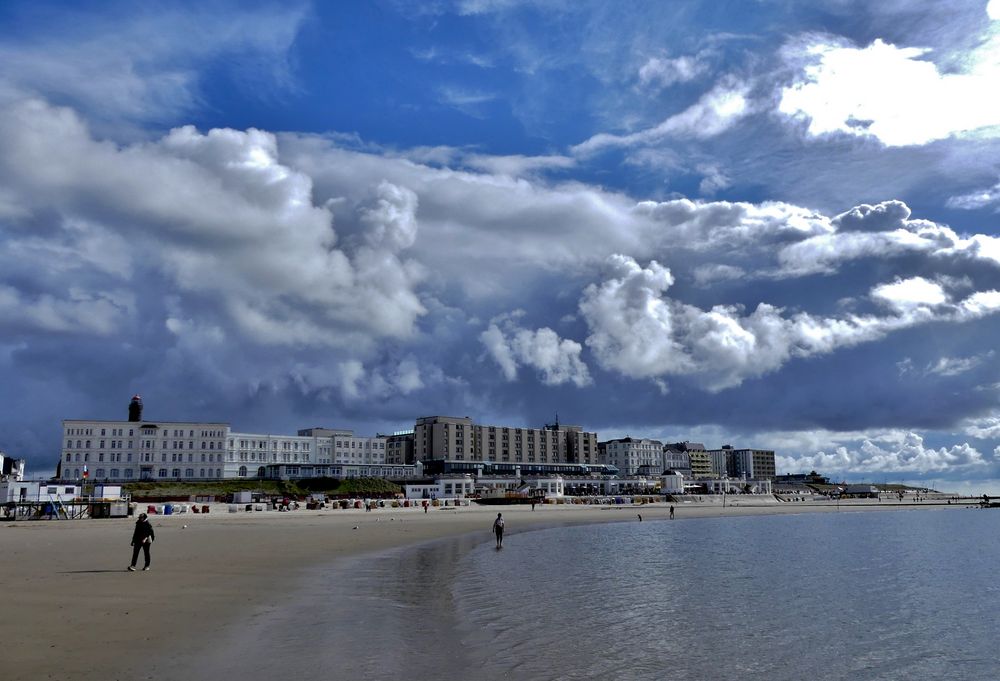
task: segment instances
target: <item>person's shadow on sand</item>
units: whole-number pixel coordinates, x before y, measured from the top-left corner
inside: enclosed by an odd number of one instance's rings
[[[95,570],[86,570],[64,571],[57,573],[60,574],[86,574],[109,573],[121,573],[123,570],[101,569]]]

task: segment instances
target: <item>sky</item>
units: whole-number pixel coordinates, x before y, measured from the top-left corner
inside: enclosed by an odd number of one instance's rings
[[[375,0],[371,2],[10,2],[0,6],[0,451],[27,459],[29,474],[52,471],[58,458],[62,418],[124,419],[131,394],[142,394],[148,419],[225,421],[237,432],[286,433],[313,426],[350,428],[365,436],[408,429],[420,415],[469,416],[481,423],[537,427],[557,419],[596,431],[601,440],[626,436],[775,449],[779,473],[817,471],[839,481],[903,482],[963,493],[1000,492],[1000,224],[1000,0],[588,2],[584,0]]]

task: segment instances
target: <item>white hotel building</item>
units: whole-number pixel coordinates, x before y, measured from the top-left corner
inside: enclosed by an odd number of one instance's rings
[[[316,428],[301,430],[296,436],[232,432],[228,423],[148,421],[141,419],[141,401],[136,396],[130,406],[130,421],[116,421],[67,419],[62,422],[63,434],[59,473],[61,478],[124,481],[151,480],[209,480],[246,478],[367,477],[404,478],[413,475],[413,466],[386,465],[386,440],[384,436],[358,437],[351,430]]]
[[[623,476],[633,476],[642,474],[660,476],[664,470],[663,443],[656,440],[626,437],[598,443],[599,462],[617,467]]]

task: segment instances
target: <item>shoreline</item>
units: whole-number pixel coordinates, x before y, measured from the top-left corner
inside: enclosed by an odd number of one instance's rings
[[[158,537],[152,548],[152,571],[131,573],[124,570],[129,560],[133,518],[84,521],[22,521],[0,524],[0,574],[5,575],[5,617],[0,619],[0,640],[5,641],[5,664],[11,679],[65,678],[84,679],[171,678],[170,657],[204,654],[212,649],[215,635],[243,619],[260,616],[292,596],[308,571],[347,558],[482,532],[482,542],[491,541],[492,517],[503,512],[509,535],[543,528],[611,522],[659,521],[670,522],[667,502],[634,506],[541,505],[534,512],[527,506],[475,506],[397,509],[230,513],[220,503],[207,515],[150,516]],[[735,506],[712,503],[676,503],[677,519],[811,513],[963,509],[965,504],[852,500],[839,503],[814,501],[754,504],[738,498]]]

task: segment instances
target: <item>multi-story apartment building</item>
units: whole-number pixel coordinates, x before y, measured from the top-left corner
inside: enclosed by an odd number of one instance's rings
[[[733,478],[761,480],[773,480],[776,474],[775,455],[774,450],[765,450],[745,448],[737,449],[729,445],[725,445],[717,450],[711,450],[709,453],[713,460],[719,460],[725,465],[720,474]]]
[[[354,435],[353,431],[322,428],[311,428],[299,431],[297,435],[313,438],[316,443],[317,456],[315,462],[321,464],[364,464],[381,465],[386,463],[386,436],[364,437]]]
[[[582,427],[557,424],[546,425],[542,428],[529,428],[475,424],[470,417],[431,416],[417,419],[414,429],[414,455],[417,460],[481,461],[523,463],[568,463],[597,464],[598,446],[596,433],[584,432]]]
[[[719,478],[729,476],[729,469],[727,453],[723,448],[719,450],[708,450],[708,454],[711,465],[712,477]]]
[[[405,431],[398,431],[388,436],[379,436],[385,438],[386,448],[386,463],[396,465],[407,465],[415,463],[414,450],[414,433],[412,429]]]
[[[686,441],[682,442],[664,444],[665,460],[675,463],[681,454],[687,457],[688,468],[686,474],[682,467],[665,464],[665,469],[681,472],[687,477],[698,479],[705,479],[716,477],[713,471],[712,460],[703,443]]]
[[[622,475],[630,476],[642,474],[659,476],[663,471],[664,452],[662,443],[656,440],[626,437],[599,443],[599,463],[607,464],[617,467]]]
[[[129,406],[129,421],[63,420],[63,445],[60,458],[61,475],[66,478],[104,480],[146,480],[169,479],[202,480],[271,476],[273,472],[281,477],[345,476],[345,466],[349,466],[353,475],[363,475],[369,470],[379,474],[406,474],[399,471],[386,472],[386,437],[358,437],[350,430],[318,428],[300,430],[296,436],[232,432],[228,423],[150,421],[142,419],[142,400],[136,395]]]

